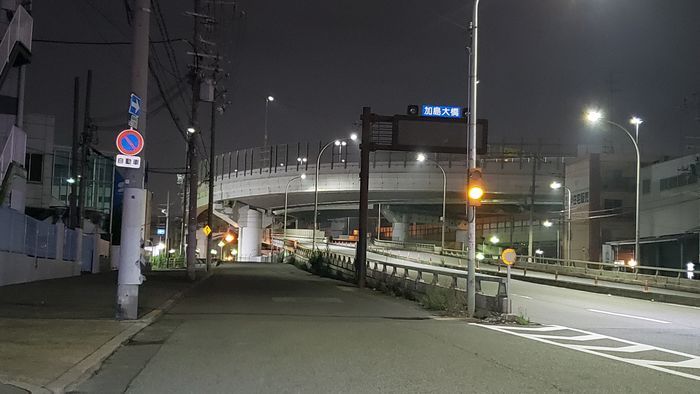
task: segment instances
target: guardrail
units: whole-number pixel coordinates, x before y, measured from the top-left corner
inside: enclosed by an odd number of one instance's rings
[[[403,264],[395,262],[383,261],[373,258],[367,258],[367,279],[370,284],[398,285],[402,290],[425,294],[431,286],[449,289],[457,293],[466,293],[467,287],[467,272],[449,268],[426,265]],[[492,312],[504,313],[508,311],[507,284],[506,278],[481,274],[476,274],[475,285],[477,295],[476,304],[477,311],[481,313]],[[342,273],[344,277],[355,277],[355,259],[351,256],[333,252],[320,251],[321,255],[327,258],[332,270]],[[312,252],[309,248],[299,245],[294,251],[296,255],[308,260]]]
[[[522,276],[527,276],[528,271],[548,273],[553,275],[555,281],[560,280],[558,275],[592,279],[592,284],[597,285],[601,281],[638,285],[645,291],[652,287],[691,292],[700,294],[700,280],[686,279],[687,270],[673,268],[646,266],[631,267],[627,265],[579,260],[570,260],[532,256],[518,256],[514,268],[522,271]],[[402,256],[385,250],[385,244],[379,247],[369,248],[375,253],[398,258],[402,258],[415,263],[451,266],[443,257],[449,257],[458,258],[456,268],[463,269],[466,265],[467,251],[446,250],[441,254],[435,253],[436,259],[421,259],[420,257]],[[477,269],[488,270],[487,266],[491,266],[499,272],[507,266],[497,259],[487,259],[475,262]],[[404,249],[408,252],[415,251],[412,249]]]

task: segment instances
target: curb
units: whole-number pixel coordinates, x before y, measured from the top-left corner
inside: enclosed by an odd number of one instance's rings
[[[158,307],[145,315],[140,319],[133,321],[132,325],[121,332],[78,363],[66,371],[55,380],[35,391],[36,387],[32,388],[30,392],[51,393],[61,394],[73,389],[86,380],[101,366],[103,362],[123,344],[129,340],[143,329],[156,321],[180,299],[186,294],[196,288],[207,280],[212,276],[212,272],[206,274],[203,278],[190,286],[178,292]]]

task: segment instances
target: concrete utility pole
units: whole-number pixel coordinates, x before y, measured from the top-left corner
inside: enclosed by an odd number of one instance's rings
[[[88,180],[87,173],[87,168],[89,153],[89,149],[92,143],[92,127],[90,118],[92,79],[92,70],[88,70],[87,77],[85,104],[84,112],[83,129],[81,140],[80,167],[79,179],[75,181],[79,181],[79,215],[79,227],[83,228],[83,222],[85,218],[86,192],[86,188]]]
[[[69,215],[69,227],[73,229],[79,226],[77,203],[78,184],[77,183],[78,179],[79,155],[78,151],[79,137],[79,118],[80,86],[79,78],[75,76],[74,83],[74,95],[73,118],[72,143],[71,155],[70,180]]]
[[[166,220],[165,227],[165,234],[166,256],[170,249],[169,236],[169,225],[170,205],[169,190],[166,195],[166,207],[165,216]]]
[[[144,171],[143,167],[136,169],[125,168],[124,179],[125,186],[123,201],[123,208],[121,234],[121,245],[119,259],[119,267],[116,314],[116,319],[138,319],[138,298],[139,286],[142,282],[141,269],[142,247],[144,236],[146,201],[146,190],[144,190]],[[138,123],[138,129],[145,139],[146,133],[148,72],[150,13],[150,0],[136,0],[133,18],[133,33],[132,92],[142,98],[141,111]]]
[[[468,169],[476,168],[476,144],[477,110],[477,91],[478,81],[477,77],[478,55],[478,14],[479,0],[475,0],[473,8],[473,17],[471,25],[472,40],[471,49],[471,57],[469,108],[469,135],[468,144],[469,148],[468,163]],[[468,256],[467,271],[468,275],[467,282],[467,311],[469,316],[473,316],[475,312],[476,301],[475,274],[476,246],[476,208],[468,205],[467,210],[468,218]],[[469,188],[469,178],[467,187]]]
[[[191,280],[196,280],[196,274],[195,267],[196,261],[196,252],[197,242],[196,238],[197,224],[197,202],[199,159],[196,153],[196,140],[201,131],[198,127],[198,115],[199,93],[201,81],[200,68],[200,55],[199,51],[201,38],[200,33],[201,0],[194,0],[194,11],[191,15],[193,19],[193,37],[192,42],[194,55],[191,73],[192,93],[191,126],[188,129],[189,135],[188,151],[189,165],[189,202],[187,244],[187,277]],[[209,255],[209,250],[206,250],[205,255]]]
[[[215,156],[215,139],[216,121],[217,103],[216,90],[214,87],[214,99],[211,103],[210,137],[210,147],[209,170],[208,193],[208,208],[207,223],[211,228],[213,221],[213,217],[214,201],[213,197],[214,189],[215,168],[214,164]],[[212,248],[212,241],[213,231],[207,235],[207,239],[206,268],[208,273],[211,269],[211,263],[212,257],[210,252]],[[224,256],[220,256],[221,259]]]

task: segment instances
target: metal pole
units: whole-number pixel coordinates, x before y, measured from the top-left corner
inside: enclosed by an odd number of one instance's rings
[[[119,262],[116,314],[116,319],[138,319],[138,298],[139,286],[142,281],[141,273],[142,245],[144,236],[146,193],[143,187],[144,177],[144,171],[143,167],[136,169],[124,169],[124,182],[127,186],[124,191],[121,234],[121,244]],[[133,32],[132,92],[142,98],[141,113],[139,120],[139,131],[146,137],[148,71],[150,8],[150,0],[136,0],[134,9]]]
[[[378,203],[378,212],[377,231],[377,235],[376,239],[379,240],[381,240],[380,236],[381,234],[381,203]]]
[[[314,192],[314,211],[313,222],[312,245],[312,251],[315,251],[316,247],[317,215],[318,217],[318,184],[319,174],[320,160],[323,153],[327,147],[339,140],[333,140],[324,145],[320,150],[317,157],[316,164],[315,172],[315,176],[314,183],[315,181]]]
[[[568,263],[571,259],[571,239],[572,235],[571,230],[572,212],[571,201],[572,200],[571,196],[571,189],[565,186],[565,190],[567,194],[567,211],[566,244],[567,247],[566,252],[566,258]]]
[[[640,260],[640,244],[639,242],[640,236],[640,178],[641,162],[640,153],[638,145],[639,141],[639,127],[640,123],[638,121],[635,125],[636,138],[635,139],[635,147],[637,156],[636,167],[636,192],[635,215],[635,258],[638,266],[642,264]]]
[[[265,107],[264,128],[264,142],[263,147],[267,148],[268,142],[268,111],[269,101],[268,97],[266,97],[265,102]]]
[[[445,218],[446,212],[446,174],[444,168],[436,162],[435,162],[438,167],[441,171],[443,176],[442,205],[442,215],[441,220],[442,224],[441,231],[441,249],[444,250],[445,246],[445,228],[446,216]]]
[[[283,233],[283,243],[285,239],[286,241],[287,235],[287,220],[288,198],[288,192],[291,182],[297,179],[301,178],[301,176],[295,176],[288,181],[285,190],[284,216]]]
[[[470,113],[469,122],[469,138],[468,142],[469,148],[469,169],[476,168],[476,136],[477,114],[477,94],[478,46],[478,14],[479,0],[474,0],[473,15],[471,29],[472,34],[470,83],[469,108]],[[473,316],[475,312],[476,300],[475,277],[476,240],[475,236],[476,230],[476,208],[468,205],[467,207],[468,219],[468,258],[467,271],[468,275],[467,284],[467,311],[469,316]]]
[[[507,263],[507,284],[506,288],[507,292],[508,312],[509,314],[512,313],[512,306],[511,289],[510,291],[511,283],[511,265]]]
[[[627,134],[634,146],[636,154],[636,196],[635,219],[635,260],[640,264],[639,236],[639,223],[640,203],[639,205],[640,197],[640,169],[641,165],[640,154],[638,143],[634,136],[623,126],[610,120],[604,119],[609,124],[615,126]],[[640,125],[636,124],[637,128]]]
[[[73,120],[71,163],[70,177],[73,181],[70,185],[71,190],[69,204],[69,227],[74,229],[79,226],[77,206],[78,180],[78,176],[79,156],[78,152],[79,134],[79,102],[80,98],[79,83],[79,78],[75,76],[74,83],[74,97]]]
[[[536,156],[533,156],[533,160],[532,179],[530,201],[529,219],[528,242],[528,261],[532,261],[530,256],[533,256],[534,230],[534,209],[535,199],[536,177],[537,160]]]
[[[360,194],[358,234],[358,241],[356,251],[355,268],[358,287],[365,288],[366,270],[367,233],[368,217],[369,191],[369,159],[371,140],[371,107],[363,107],[362,118],[362,130],[360,150]]]

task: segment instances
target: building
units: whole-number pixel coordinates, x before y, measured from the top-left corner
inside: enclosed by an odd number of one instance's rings
[[[627,157],[616,154],[582,152],[578,158],[567,163],[565,185],[571,192],[571,258],[576,260],[601,261],[602,255],[602,246],[605,242],[634,238],[634,222],[636,179],[636,167],[634,162]]]
[[[700,155],[693,154],[653,164],[642,169],[641,175],[642,183],[640,230],[641,242],[641,258],[643,265],[657,266],[671,268],[685,269],[688,262],[700,264],[700,184],[698,180],[700,173]]]

